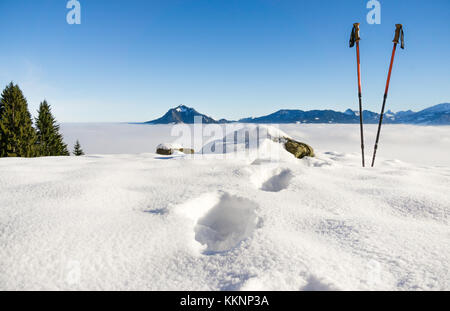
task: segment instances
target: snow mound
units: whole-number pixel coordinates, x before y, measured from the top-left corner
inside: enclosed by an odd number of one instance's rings
[[[258,224],[258,218],[255,211],[259,207],[254,201],[224,193],[217,204],[211,208],[205,216],[198,220],[195,230],[195,239],[203,245],[207,246],[205,252],[210,253],[223,252],[228,251],[235,247],[242,241],[251,237]]]
[[[265,141],[281,141],[283,137],[290,138],[290,136],[281,130],[273,126],[265,125],[245,124],[237,124],[229,129],[228,132],[222,139],[213,139],[205,144],[202,149],[204,154],[208,154],[213,153],[218,154],[222,153],[239,152],[247,150],[252,150],[259,149]]]

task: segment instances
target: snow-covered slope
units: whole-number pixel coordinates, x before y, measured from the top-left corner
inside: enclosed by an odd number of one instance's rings
[[[273,142],[272,148],[281,156],[268,158],[262,153],[256,158],[241,152],[234,156],[220,159],[215,155],[206,155],[162,157],[154,154],[126,155],[92,155],[75,158],[0,159],[0,290],[32,289],[187,290],[436,290],[450,289],[450,228],[449,224],[450,208],[450,167],[416,166],[399,161],[380,158],[376,169],[361,169],[359,154],[316,150],[317,157],[298,161]]]

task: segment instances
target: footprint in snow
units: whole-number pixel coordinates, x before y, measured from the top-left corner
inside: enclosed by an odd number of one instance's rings
[[[189,201],[178,206],[175,210],[178,214],[193,220],[193,239],[203,246],[202,252],[207,255],[218,253],[226,252],[238,246],[243,241],[251,238],[255,230],[262,226],[262,221],[258,216],[256,212],[258,204],[251,200],[233,195],[223,192],[215,192],[211,193],[207,193],[195,199]]]
[[[284,169],[279,173],[273,176],[263,183],[260,189],[264,191],[271,192],[279,192],[287,188],[290,184],[290,183],[294,176],[291,170],[287,169]]]
[[[271,162],[259,162],[254,161],[251,165],[255,165],[253,172],[250,179],[254,186],[260,190],[268,192],[279,192],[283,190],[288,188],[291,182],[294,177],[292,170],[288,168],[282,168],[279,163]]]
[[[260,220],[256,213],[258,206],[256,203],[248,199],[239,197],[224,193],[216,204],[212,206],[210,210],[202,217],[198,220],[194,229],[195,233],[195,239],[203,245],[206,245],[205,254],[211,254],[228,251],[239,245],[243,241],[251,237],[260,224]]]
[[[307,282],[305,286],[300,289],[303,291],[335,291],[338,289],[330,282],[325,280],[314,275],[311,275],[307,280]]]

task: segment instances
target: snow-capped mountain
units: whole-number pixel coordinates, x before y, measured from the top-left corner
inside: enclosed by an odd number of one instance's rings
[[[430,125],[450,125],[450,103],[443,103],[423,110],[413,114],[407,115],[402,118],[403,123],[419,124]]]
[[[247,118],[239,120],[239,122],[246,123],[337,123],[346,124],[359,123],[359,111],[348,109],[344,112],[330,110],[313,110],[309,111],[297,110],[281,110],[269,115],[256,118]],[[418,112],[414,112],[410,110],[406,111],[401,111],[396,113],[389,110],[384,114],[384,123],[393,124],[409,124],[444,125],[450,125],[450,104],[444,103],[423,110]],[[364,110],[363,115],[364,123],[375,124],[379,122],[380,113]]]
[[[198,112],[193,108],[188,107],[183,105],[178,106],[178,107],[171,109],[162,117],[158,119],[152,121],[144,122],[147,124],[162,124],[179,123],[194,124],[194,118],[198,116],[202,118],[202,122],[206,124],[213,123],[220,123],[212,118]]]
[[[425,109],[420,112],[427,113],[446,113],[450,112],[450,103],[441,103],[443,104],[436,105],[426,109]]]
[[[281,124],[296,123],[331,123],[350,124],[359,122],[359,111],[353,111],[349,109],[346,112],[342,112],[331,110],[313,110],[309,111],[295,110],[281,110],[267,116],[255,118],[247,118],[239,120],[239,122],[246,123],[277,123]],[[363,116],[366,122],[371,123],[378,122],[378,118],[379,114],[365,110]]]
[[[268,115],[254,118],[253,117],[240,119],[238,122],[245,123],[279,124],[302,123],[321,123],[344,124],[350,124],[359,123],[359,111],[348,109],[344,112],[329,110],[312,110],[308,111],[298,110],[288,110],[284,109]],[[393,112],[389,110],[385,113],[383,122],[389,124],[409,124],[432,125],[450,125],[450,103],[444,103],[423,110],[418,112],[408,111]],[[163,117],[152,121],[146,122],[147,124],[194,123],[194,116],[201,116],[203,123],[223,123],[236,122],[223,119],[217,121],[214,119],[198,112],[194,109],[181,105],[168,111]],[[364,110],[363,115],[364,123],[369,124],[375,124],[379,122],[380,113]]]

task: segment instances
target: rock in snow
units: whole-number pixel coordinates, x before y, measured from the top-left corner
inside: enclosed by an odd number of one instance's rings
[[[163,144],[159,144],[157,147],[156,153],[162,155],[172,155],[178,152],[186,154],[192,154],[196,152],[193,149],[189,148],[182,147],[181,145],[169,143],[165,143]]]
[[[308,145],[304,143],[298,142],[294,140],[289,138],[285,138],[286,142],[285,141],[284,145],[287,151],[291,153],[297,158],[302,159],[305,157],[313,157],[315,156],[313,148]]]

